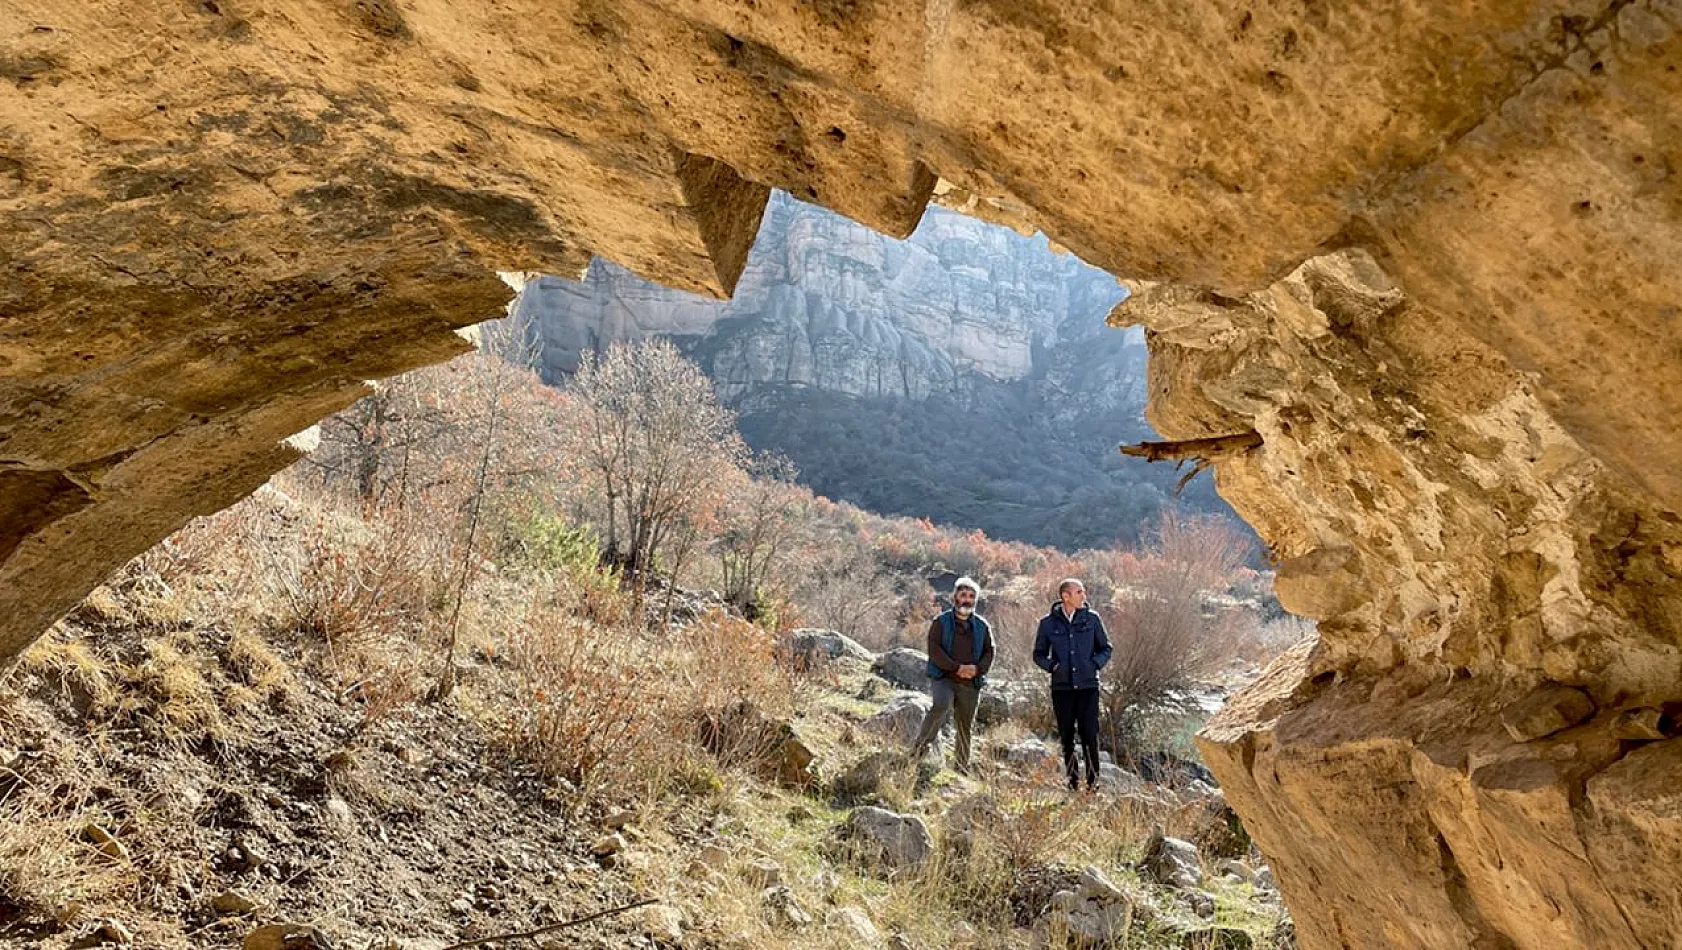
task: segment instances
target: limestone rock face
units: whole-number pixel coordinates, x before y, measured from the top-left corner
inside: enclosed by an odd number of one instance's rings
[[[715,301],[658,286],[612,264],[597,262],[582,282],[544,277],[527,284],[513,310],[540,344],[544,375],[552,380],[575,370],[581,355],[620,342],[663,336],[675,340],[699,360],[726,400],[734,401],[758,387],[798,386],[868,397],[917,400],[936,392],[961,393],[977,380],[1017,380],[1070,362],[1053,358],[1054,349],[1104,333],[1103,316],[1123,294],[1114,279],[1068,255],[1051,252],[1043,237],[1026,238],[942,208],[929,211],[908,241],[896,241],[778,192],[767,209],[755,249],[731,300]]]
[[[1682,932],[1671,720],[1682,681],[1682,268],[1682,208],[1675,169],[1682,144],[1682,12],[1665,0],[1477,4],[1398,0],[1365,4],[784,2],[503,0],[497,4],[313,0],[15,0],[0,7],[0,658],[12,658],[109,572],[194,516],[231,503],[298,456],[287,438],[362,393],[363,382],[461,351],[457,328],[496,315],[509,295],[496,270],[580,274],[593,254],[671,287],[722,297],[737,284],[771,186],[898,237],[915,230],[928,200],[1044,234],[1094,265],[1138,284],[1118,319],[1148,328],[1154,423],[1170,439],[1259,432],[1262,445],[1217,462],[1218,486],[1282,558],[1281,598],[1320,621],[1320,639],[1288,655],[1212,721],[1201,741],[1230,801],[1269,857],[1305,947],[1656,947]],[[1587,720],[1519,742],[1499,714],[1546,684],[1578,689],[1594,703]],[[1012,373],[1014,344],[982,326],[952,334],[951,355]],[[813,264],[845,288],[845,254]],[[872,385],[868,367],[843,362],[850,385]]]
[[[1165,287],[1142,287],[1114,316],[1150,328],[1153,421],[1169,436],[1188,439],[1255,430],[1261,446],[1217,461],[1219,489],[1282,556],[1278,590],[1284,605],[1319,619],[1319,638],[1290,652],[1211,721],[1200,740],[1206,758],[1278,877],[1304,947],[1416,946],[1633,947],[1663,944],[1680,920],[1646,902],[1629,869],[1665,863],[1669,832],[1637,833],[1618,818],[1651,810],[1652,788],[1632,780],[1641,732],[1629,726],[1677,699],[1682,620],[1682,534],[1677,519],[1560,427],[1535,393],[1536,382],[1406,293],[1365,252],[1349,251],[1311,259],[1268,290],[1230,299]]]

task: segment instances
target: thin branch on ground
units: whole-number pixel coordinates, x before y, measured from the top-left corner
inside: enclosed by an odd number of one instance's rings
[[[560,923],[526,931],[490,936],[450,945],[441,950],[464,950],[497,942],[521,939],[528,939],[580,925],[652,904],[658,901],[654,898],[648,898],[636,902],[608,909]]]

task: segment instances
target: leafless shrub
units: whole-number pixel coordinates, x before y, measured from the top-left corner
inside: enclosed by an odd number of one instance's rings
[[[681,643],[685,649],[683,685],[684,708],[680,716],[691,724],[695,737],[727,768],[760,763],[786,737],[782,726],[792,715],[804,679],[788,657],[779,652],[774,634],[755,624],[714,609],[685,630]]]
[[[1125,558],[1117,572],[1115,589],[1105,614],[1114,649],[1113,658],[1105,669],[1105,726],[1113,749],[1131,748],[1149,716],[1188,714],[1191,691],[1199,678],[1213,672],[1231,655],[1240,625],[1247,621],[1236,611],[1209,609],[1208,594],[1222,590],[1243,564],[1248,549],[1244,538],[1225,520],[1186,518],[1170,512],[1160,519],[1152,545],[1138,556]]]
[[[572,617],[549,611],[538,611],[516,630],[507,653],[518,674],[516,693],[502,723],[501,740],[507,751],[536,765],[545,775],[565,780],[581,790],[593,792],[611,784],[645,780],[648,763],[661,738],[661,728],[667,716],[666,690],[659,681],[672,673],[651,663],[645,644],[636,643],[622,631],[603,631]]]
[[[886,646],[900,627],[902,600],[893,578],[867,557],[856,555],[816,565],[795,588],[795,597],[808,624],[840,633],[876,649]]]
[[[426,613],[427,576],[413,558],[411,544],[416,534],[391,521],[365,521],[322,513],[301,524],[291,549],[271,552],[270,566],[283,618],[293,629],[321,640],[334,651],[411,632],[423,623]]]
[[[716,490],[720,481],[744,462],[746,449],[734,427],[734,414],[721,406],[708,378],[668,342],[657,340],[633,346],[613,346],[603,358],[586,357],[572,381],[571,392],[576,400],[577,444],[574,451],[606,502],[605,546],[615,558],[633,572],[652,565],[656,553],[684,515],[699,500]]]

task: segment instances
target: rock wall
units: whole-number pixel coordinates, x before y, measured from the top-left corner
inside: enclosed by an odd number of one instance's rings
[[[1397,287],[1365,251],[1347,251],[1311,259],[1274,287],[1233,300],[1162,286],[1143,287],[1112,318],[1150,326],[1153,421],[1173,438],[1199,438],[1255,430],[1263,448],[1218,463],[1219,489],[1280,556],[1276,592],[1288,610],[1319,620],[1319,638],[1289,654],[1211,722],[1199,740],[1207,760],[1278,874],[1306,947],[1657,947],[1674,939],[1680,904],[1654,892],[1647,875],[1682,847],[1677,791],[1655,777],[1682,745],[1669,714],[1682,708],[1682,523],[1588,453],[1544,408],[1532,380]]]
[[[731,300],[718,301],[664,288],[605,261],[595,262],[582,282],[546,276],[528,285],[514,306],[514,318],[533,327],[545,377],[554,380],[576,369],[580,356],[616,342],[662,336],[673,339],[697,358],[729,402],[762,387],[798,386],[873,398],[920,400],[936,392],[962,393],[973,379],[1009,381],[1050,372],[1049,349],[1105,333],[1103,317],[1124,294],[1113,278],[1049,247],[1043,237],[1026,237],[944,209],[930,209],[909,239],[896,241],[778,191],[768,204],[757,240]]]
[[[1255,427],[1265,444],[1218,465],[1222,488],[1281,554],[1286,602],[1323,619],[1324,635],[1211,725],[1205,746],[1231,797],[1274,861],[1307,947],[1667,947],[1682,928],[1670,701],[1677,675],[1677,509],[1682,506],[1682,270],[1682,11],[1670,0],[1293,3],[868,2],[304,0],[17,0],[0,8],[0,657],[11,657],[110,570],[195,514],[230,502],[294,456],[283,437],[357,396],[362,381],[457,352],[456,326],[495,315],[506,296],[494,269],[579,273],[593,253],[670,286],[722,296],[736,283],[771,185],[895,236],[912,232],[928,199],[1044,233],[1111,274],[1161,283],[1134,302],[1158,350],[1157,426],[1170,435]]]

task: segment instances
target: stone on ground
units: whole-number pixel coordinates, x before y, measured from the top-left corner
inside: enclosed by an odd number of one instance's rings
[[[890,737],[902,745],[909,747],[916,741],[924,718],[932,706],[932,699],[925,694],[901,694],[896,696],[866,722],[866,727],[872,731]]]
[[[890,872],[917,867],[927,860],[933,849],[933,839],[925,823],[918,817],[900,815],[885,809],[868,806],[854,809],[841,829],[844,837]]]
[[[1151,879],[1164,886],[1180,889],[1196,888],[1203,881],[1197,848],[1189,842],[1164,836],[1156,832],[1147,844],[1140,868]]]
[[[922,652],[906,647],[898,647],[878,656],[872,666],[873,672],[895,685],[906,689],[927,690],[929,680],[927,671],[928,657]]]

